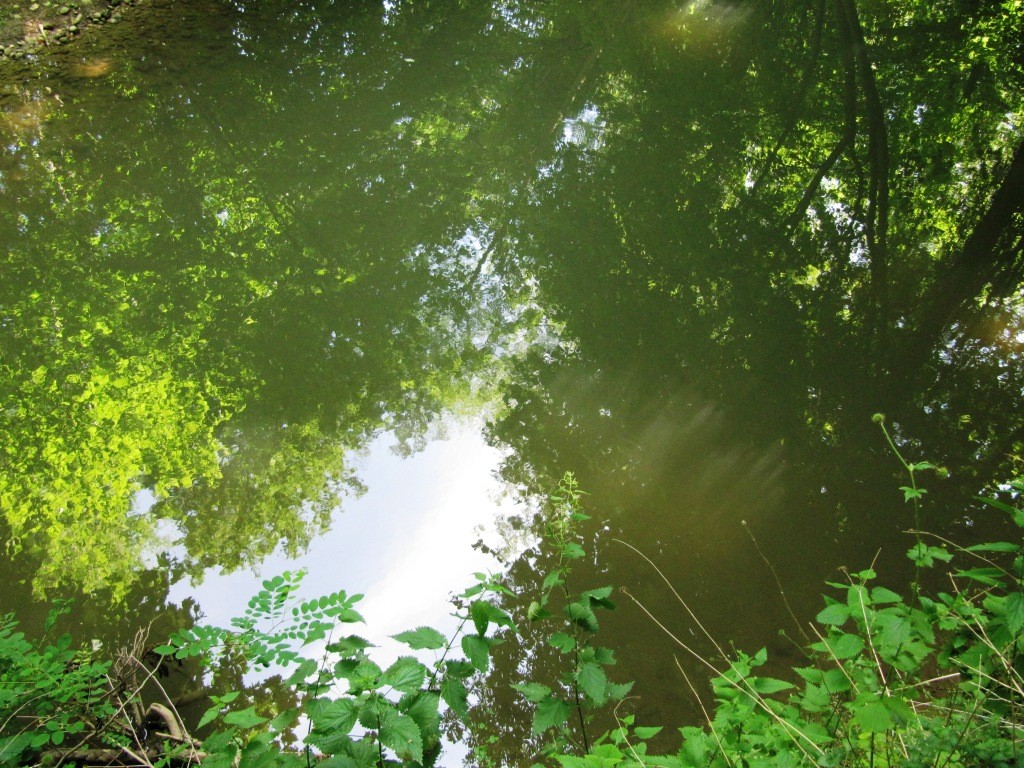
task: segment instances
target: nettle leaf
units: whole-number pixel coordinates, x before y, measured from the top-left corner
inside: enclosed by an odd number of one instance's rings
[[[523,694],[526,699],[531,702],[537,703],[550,696],[551,692],[550,688],[539,683],[533,682],[519,684],[513,684],[511,687]]]
[[[592,606],[596,605],[606,609],[614,609],[615,605],[612,601],[608,599],[613,590],[611,586],[585,591],[581,594],[581,598],[589,600]]]
[[[508,613],[492,603],[485,601],[476,601],[471,604],[470,610],[472,619],[479,635],[485,635],[489,624],[493,623],[497,626],[504,626],[516,631],[515,625]]]
[[[412,717],[405,715],[397,715],[381,727],[378,737],[381,744],[393,750],[400,759],[411,760],[421,764],[423,760],[423,739],[418,725]]]
[[[634,682],[630,681],[625,683],[618,684],[610,683],[606,686],[606,694],[609,699],[618,701],[626,697],[632,689]]]
[[[562,549],[562,554],[569,559],[579,559],[585,557],[585,551],[580,545],[574,542],[568,542]]]
[[[318,699],[311,702],[307,710],[314,729],[319,732],[345,735],[349,734],[357,722],[359,714],[359,705],[353,699],[344,698],[335,700]]]
[[[570,705],[553,697],[549,697],[538,703],[532,726],[533,735],[540,735],[551,728],[562,726],[569,718],[571,711]]]
[[[565,607],[565,611],[568,617],[575,623],[591,632],[597,632],[599,627],[596,616],[591,608],[586,603],[580,602],[574,602]]]
[[[581,664],[576,676],[576,680],[580,690],[597,706],[604,705],[606,698],[607,677],[602,667],[598,664],[591,662]]]
[[[1009,631],[1015,635],[1019,633],[1024,626],[1024,594],[1017,592],[1007,594],[1004,606],[1004,620]]]
[[[431,691],[423,691],[406,698],[399,702],[399,710],[408,715],[417,723],[424,738],[425,745],[429,742],[430,738],[438,736],[440,725],[440,695]]]
[[[864,641],[861,637],[851,634],[844,634],[827,638],[824,645],[817,643],[812,646],[815,650],[826,651],[830,653],[836,658],[841,660],[851,658],[859,654],[864,649]]]
[[[420,689],[426,677],[427,671],[426,667],[413,657],[401,657],[382,674],[381,685],[389,685],[393,688],[404,693],[413,693]]]
[[[462,649],[474,667],[481,672],[486,672],[489,665],[489,654],[491,646],[495,643],[494,639],[482,637],[477,635],[464,635],[462,639]]]
[[[845,623],[850,617],[850,611],[848,606],[838,603],[837,603],[828,606],[816,615],[816,621],[821,624],[839,626]]]
[[[530,622],[538,621],[551,616],[551,613],[537,601],[532,601],[528,608],[527,617]]]
[[[231,712],[224,716],[223,720],[226,724],[245,729],[253,728],[268,721],[268,719],[260,716],[255,711],[253,707],[249,707],[239,711]]]
[[[463,660],[447,660],[444,665],[447,675],[464,680],[472,676],[477,670],[471,663]]]
[[[376,730],[380,729],[400,715],[394,704],[378,694],[371,694],[364,702],[359,710],[358,722],[366,728]]]
[[[556,586],[563,584],[562,572],[560,570],[556,570],[546,576],[542,586],[542,591],[548,591]]]
[[[326,648],[329,652],[342,654],[346,656],[356,654],[361,651],[375,646],[367,640],[357,635],[351,635],[328,644]]]
[[[576,649],[576,640],[571,636],[565,633],[558,632],[552,634],[548,639],[548,643],[563,653],[569,653]]]
[[[884,587],[876,587],[871,590],[871,602],[877,604],[900,603],[904,599],[897,593]]]
[[[468,691],[464,683],[460,679],[450,676],[446,676],[442,683],[441,690],[441,698],[448,706],[453,711],[462,719],[468,716]]]
[[[881,701],[871,701],[854,706],[853,719],[866,733],[878,733],[886,731],[894,726],[895,722],[888,708]]]
[[[447,638],[437,630],[426,626],[422,626],[412,630],[402,632],[391,637],[415,650],[438,650],[446,646]]]
[[[766,677],[755,677],[748,680],[754,691],[760,694],[766,695],[794,688],[792,684],[782,680]]]
[[[647,740],[654,737],[664,729],[660,726],[656,727],[639,727],[634,728],[633,732],[636,737],[643,740]]]

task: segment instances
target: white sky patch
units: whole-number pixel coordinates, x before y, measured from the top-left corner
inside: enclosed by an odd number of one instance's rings
[[[375,661],[385,666],[405,649],[387,636],[425,624],[447,633],[455,628],[449,597],[474,583],[473,572],[499,569],[496,559],[472,548],[481,528],[493,533],[496,516],[512,512],[512,502],[500,500],[501,485],[494,475],[502,454],[485,444],[478,428],[452,426],[450,439],[430,442],[423,451],[404,459],[389,450],[394,438],[385,434],[371,443],[356,472],[369,488],[360,499],[345,499],[345,510],[336,514],[331,531],[314,541],[306,554],[292,561],[276,553],[265,561],[258,574],[246,570],[230,574],[211,574],[196,587],[185,582],[172,586],[170,599],[176,602],[190,596],[199,603],[207,623],[222,626],[244,611],[248,599],[261,589],[261,581],[285,570],[307,569],[300,594],[305,599],[344,589],[350,594],[363,593],[366,597],[356,606],[368,624],[351,626],[351,630],[382,646],[374,652]]]

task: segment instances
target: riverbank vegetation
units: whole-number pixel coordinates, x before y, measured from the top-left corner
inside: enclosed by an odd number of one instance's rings
[[[602,614],[623,600],[611,586],[581,589],[574,582],[574,564],[586,555],[575,527],[585,519],[580,488],[568,474],[538,520],[556,562],[523,616],[505,610],[512,592],[501,576],[483,574],[453,601],[459,628],[450,637],[424,626],[393,635],[407,650],[390,664],[377,663],[373,645],[354,632],[361,596],[340,591],[309,600],[300,598],[301,572],[270,578],[229,627],[196,626],[173,633],[164,644],[147,647],[144,632],[132,648],[114,657],[74,647],[69,634],[29,641],[9,615],[0,625],[0,765],[96,764],[158,766],[200,764],[213,768],[374,768],[437,765],[449,732],[483,727],[471,713],[474,685],[487,675],[492,659],[525,623],[541,625],[543,642],[560,652],[562,672],[555,680],[525,679],[515,684],[533,738],[522,745],[516,765],[545,764],[573,768],[787,766],[1017,766],[1024,750],[1024,678],[1019,657],[1024,644],[1024,480],[1011,480],[983,500],[990,509],[1007,518],[1007,539],[963,547],[920,530],[923,474],[937,469],[928,462],[908,463],[885,431],[908,479],[903,491],[914,525],[908,555],[919,576],[902,591],[887,588],[871,566],[847,570],[828,585],[824,606],[811,623],[795,625],[803,660],[780,675],[764,675],[767,650],[737,651],[709,636],[717,652],[706,658],[673,633],[632,594],[624,593],[624,606],[669,635],[681,653],[695,656],[705,669],[704,679],[692,679],[678,662],[666,670],[699,701],[707,722],[678,727],[677,747],[666,748],[661,726],[635,722],[630,697],[642,696],[616,667],[615,651],[597,643]],[[239,663],[248,671],[273,670],[278,684],[291,693],[283,706],[256,702],[241,689],[209,692],[209,709],[187,728],[158,680],[169,663],[199,662],[211,681],[221,666]],[[483,740],[477,739],[468,764],[495,765]],[[675,594],[694,631],[707,632],[684,598]],[[59,605],[46,624],[48,632],[67,605]],[[144,701],[143,690],[163,695],[163,701]]]

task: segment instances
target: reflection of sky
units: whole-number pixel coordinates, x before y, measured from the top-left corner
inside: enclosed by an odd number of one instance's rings
[[[264,562],[259,575],[246,571],[227,575],[211,574],[197,587],[182,582],[171,588],[170,601],[177,602],[190,595],[199,603],[207,623],[225,626],[231,618],[242,613],[249,598],[260,589],[260,581],[285,570],[307,569],[301,593],[307,599],[341,589],[367,595],[357,606],[368,622],[354,630],[383,646],[375,657],[378,663],[387,664],[400,648],[386,636],[424,624],[446,631],[454,628],[448,596],[474,583],[473,572],[498,569],[495,559],[472,548],[481,531],[492,531],[494,519],[511,502],[499,500],[500,486],[493,474],[502,455],[486,445],[476,428],[452,428],[449,439],[430,442],[424,450],[404,460],[389,449],[393,440],[387,433],[371,443],[356,471],[369,490],[360,498],[345,500],[344,511],[335,516],[331,531],[314,541],[307,553],[294,561],[276,553]]]
[[[299,597],[309,598],[339,590],[366,595],[357,606],[367,625],[349,625],[347,633],[361,634],[379,647],[371,651],[372,658],[385,669],[400,655],[417,655],[429,665],[435,656],[429,652],[413,652],[388,636],[423,625],[432,626],[450,636],[457,626],[448,597],[475,583],[473,572],[499,569],[498,561],[471,546],[481,537],[495,544],[494,522],[498,515],[511,512],[512,503],[501,498],[501,487],[494,474],[502,454],[484,443],[478,428],[450,425],[448,439],[431,441],[424,450],[405,459],[389,449],[395,439],[387,433],[373,441],[357,463],[357,473],[369,490],[358,499],[348,498],[327,534],[314,541],[307,553],[294,561],[276,553],[265,561],[259,573],[210,574],[197,587],[184,582],[173,585],[168,600],[178,602],[191,595],[204,613],[203,623],[227,627],[229,620],[243,612],[250,597],[261,588],[261,581],[285,570],[307,569]],[[446,743],[440,762],[444,766],[462,765],[468,751],[464,745]],[[306,655],[318,656],[322,643],[306,650]]]

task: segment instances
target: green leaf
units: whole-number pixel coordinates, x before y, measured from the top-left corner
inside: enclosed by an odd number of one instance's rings
[[[576,640],[571,636],[565,633],[558,632],[551,635],[548,639],[548,643],[563,653],[569,653],[576,649]]]
[[[609,683],[606,689],[606,693],[609,699],[619,701],[629,694],[634,684],[633,682],[619,684]]]
[[[991,552],[1010,553],[1017,552],[1021,545],[1007,542],[991,542],[974,545],[966,548],[965,551],[970,552]]]
[[[1004,606],[1005,614],[1004,618],[1007,627],[1013,635],[1019,634],[1024,625],[1024,594],[1017,592],[1007,594]]]
[[[549,697],[538,703],[532,726],[533,735],[540,735],[554,727],[560,727],[567,721],[571,711],[570,705],[553,697]]]
[[[591,606],[596,605],[606,609],[614,609],[615,605],[612,601],[608,599],[614,589],[610,586],[586,591],[580,594],[582,599],[589,599]]]
[[[987,505],[1004,512],[1009,515],[1014,522],[1019,527],[1024,527],[1024,509],[1016,508],[997,499],[988,497],[977,497],[979,501],[983,502]]]
[[[560,570],[556,570],[545,577],[542,587],[542,590],[546,592],[558,585],[563,584],[562,573]]]
[[[460,719],[465,719],[468,715],[468,691],[464,683],[460,679],[450,676],[446,676],[442,682],[441,691],[441,697],[451,710],[457,714]]]
[[[580,602],[574,602],[565,607],[565,611],[569,618],[580,626],[592,632],[597,632],[599,627],[596,616],[591,608],[586,603]]]
[[[489,624],[489,611],[487,610],[490,603],[478,600],[473,602],[470,607],[471,617],[477,632],[481,636],[485,635]]]
[[[904,599],[897,593],[884,587],[876,587],[871,590],[871,603],[877,604],[900,603]]]
[[[839,626],[845,623],[850,618],[850,611],[848,606],[838,603],[837,603],[828,606],[816,615],[816,621],[821,624]]]
[[[535,682],[527,682],[529,683],[513,684],[511,687],[523,694],[526,699],[531,702],[537,703],[543,700],[551,694],[551,688]]]
[[[423,741],[419,727],[413,718],[406,715],[399,715],[390,720],[381,727],[378,738],[381,744],[393,750],[401,760],[411,760],[421,764],[423,760]]]
[[[527,617],[530,622],[538,621],[551,616],[551,613],[537,601],[532,601],[528,608]]]
[[[404,693],[414,693],[420,689],[426,677],[427,671],[426,667],[413,657],[401,657],[383,673],[381,684],[390,686],[395,689]]]
[[[894,721],[887,707],[879,701],[870,701],[853,707],[853,719],[860,726],[862,730],[868,733],[880,733],[888,730],[895,725]]]
[[[440,726],[440,699],[439,694],[431,691],[422,691],[399,702],[399,710],[410,716],[417,723],[427,745],[431,738],[437,738]]]
[[[344,655],[351,655],[367,648],[375,647],[367,640],[357,635],[352,635],[341,639],[327,645],[326,649],[333,653],[338,653]]]
[[[474,667],[481,672],[486,672],[489,665],[489,656],[490,648],[493,643],[492,639],[481,637],[477,635],[464,635],[462,639],[462,649]]]
[[[829,652],[836,658],[841,660],[851,658],[859,654],[864,647],[864,641],[861,637],[851,634],[843,634],[837,637],[831,637],[826,639],[825,643]]]
[[[915,499],[921,499],[927,491],[924,489],[918,489],[908,486],[901,486],[900,489],[904,492],[905,502]]]
[[[759,694],[766,695],[793,688],[792,684],[782,680],[768,677],[756,677],[749,680],[749,681],[754,690]]]
[[[315,730],[322,733],[329,733],[333,735],[348,735],[357,722],[359,713],[359,706],[353,699],[341,698],[336,700],[317,699],[308,706],[308,714]]]
[[[243,710],[231,712],[224,716],[223,720],[226,724],[245,729],[253,728],[268,721],[268,719],[260,716],[256,713],[253,707],[249,707]]]
[[[966,578],[972,580],[991,586],[996,586],[1001,584],[1001,578],[1004,574],[1000,569],[992,567],[982,567],[955,572],[957,577]]]
[[[569,559],[579,559],[585,557],[585,551],[580,545],[574,542],[567,542],[562,549],[562,554]]]
[[[580,665],[576,678],[579,688],[595,705],[600,706],[604,704],[606,699],[606,693],[607,677],[602,667],[598,664],[591,662],[587,662]]]
[[[426,626],[422,626],[412,630],[402,632],[391,637],[415,650],[438,650],[446,646],[447,638],[437,630]]]
[[[633,732],[636,737],[645,740],[652,738],[658,734],[664,728],[660,727],[636,727]]]

